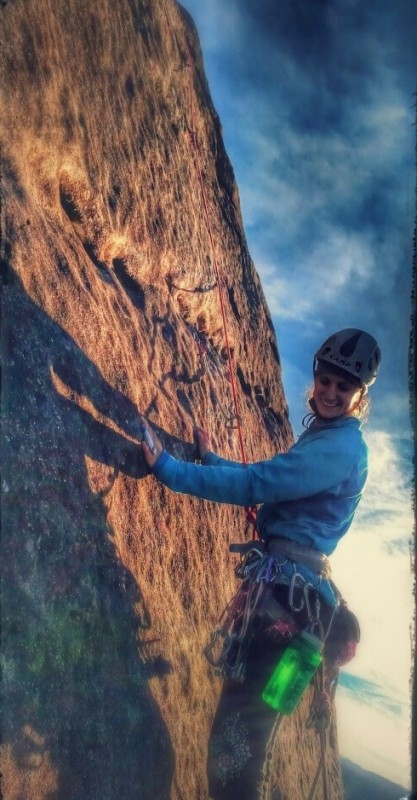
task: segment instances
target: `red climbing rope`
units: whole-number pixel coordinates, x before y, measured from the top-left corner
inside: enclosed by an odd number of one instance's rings
[[[206,195],[200,160],[200,154],[195,131],[193,127],[194,120],[193,116],[193,105],[191,101],[190,107],[191,127],[188,127],[189,136],[192,147],[194,164],[199,182],[206,226],[209,238],[212,255],[212,260],[217,282],[219,300],[222,318],[229,371],[234,410],[234,418],[236,421],[236,428],[238,432],[240,449],[243,463],[246,465],[247,461],[243,439],[241,420],[238,411],[238,401],[232,354],[230,346],[226,314],[222,289],[222,280],[216,253],[212,228]]]
[[[195,169],[199,182],[205,221],[210,243],[212,258],[218,289],[219,302],[221,311],[227,356],[234,410],[234,415],[232,419],[236,421],[235,428],[238,432],[239,443],[242,461],[245,466],[248,464],[244,444],[241,419],[239,414],[238,401],[232,352],[230,347],[226,314],[222,286],[222,279],[217,258],[212,227],[201,165],[200,151],[194,126],[194,111],[193,96],[190,88],[190,100],[188,106],[190,110],[190,125],[187,125]],[[256,535],[256,506],[245,507],[247,521],[254,526],[254,539]],[[194,64],[189,50],[186,66],[191,69]]]

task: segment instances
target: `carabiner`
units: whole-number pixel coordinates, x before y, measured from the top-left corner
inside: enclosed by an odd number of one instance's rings
[[[220,636],[225,636],[223,629],[218,629],[213,632],[212,637],[208,645],[204,649],[204,653],[207,659],[212,666],[217,667],[222,663],[223,657],[224,645],[221,652],[217,659],[216,659],[211,656],[211,652],[216,644],[217,640]]]
[[[305,582],[302,575],[295,571],[294,572],[290,580],[289,587],[289,595],[288,600],[290,608],[295,612],[299,612],[303,610],[305,605],[303,598],[301,598],[301,603],[299,607],[294,605],[294,594],[295,586],[297,578],[301,579],[302,583],[306,583]]]

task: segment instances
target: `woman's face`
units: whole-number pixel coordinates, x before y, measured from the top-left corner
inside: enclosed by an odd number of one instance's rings
[[[313,396],[319,415],[326,419],[333,419],[343,415],[347,415],[352,414],[361,398],[362,394],[362,389],[355,386],[348,381],[330,371],[321,371],[314,376],[314,385]]]

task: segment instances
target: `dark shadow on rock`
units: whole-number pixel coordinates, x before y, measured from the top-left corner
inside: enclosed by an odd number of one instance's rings
[[[21,769],[37,770],[47,752],[58,773],[58,786],[53,800],[162,800],[169,797],[174,764],[173,750],[167,728],[147,683],[150,676],[165,676],[169,668],[159,642],[150,647],[142,638],[144,630],[152,627],[138,583],[118,558],[102,497],[90,489],[85,456],[138,479],[147,473],[138,446],[79,408],[70,396],[58,393],[54,380],[85,397],[102,414],[131,436],[138,434],[138,413],[133,403],[109,386],[71,338],[28,298],[11,269],[3,289],[2,400],[3,417],[2,536],[2,737]]]
[[[145,294],[143,289],[137,280],[134,279],[128,272],[124,259],[120,258],[114,258],[112,262],[113,264],[113,268],[117,278],[129,297],[133,305],[140,311],[145,311]]]

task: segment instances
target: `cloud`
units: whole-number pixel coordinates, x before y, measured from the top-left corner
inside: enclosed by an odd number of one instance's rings
[[[361,704],[373,706],[373,708],[378,707],[386,714],[397,716],[401,715],[404,707],[400,699],[395,699],[392,693],[388,694],[383,687],[369,680],[345,673],[342,670],[339,680],[339,686],[346,690],[347,694],[351,693],[352,699]]]
[[[399,456],[393,438],[383,430],[367,434],[370,453],[369,479],[353,526],[332,557],[335,580],[352,608],[359,616],[363,635],[358,655],[349,668],[350,673],[373,681],[407,702],[411,669],[411,648],[410,629],[413,617],[413,581],[411,559],[411,545],[414,523],[411,505],[411,492],[409,474]]]
[[[184,0],[181,4],[190,12],[198,30],[203,48],[203,56],[205,60],[216,59],[217,63],[222,63],[228,52],[233,52],[244,39],[244,18],[240,12],[239,7],[232,2],[226,4],[218,0],[212,0],[204,5],[198,0]]]
[[[323,240],[313,244],[303,259],[297,266],[297,281],[294,280],[294,271],[288,269],[288,265],[278,257],[274,263],[265,263],[257,259],[255,252],[255,263],[261,279],[271,313],[280,320],[291,319],[302,320],[306,323],[313,323],[313,327],[318,327],[315,322],[318,316],[324,316],[328,306],[340,301],[341,296],[352,296],[361,288],[365,292],[372,279],[376,266],[371,244],[365,234],[351,233],[335,228],[328,228],[323,233]],[[318,304],[321,310],[318,315]]]
[[[311,313],[312,307],[311,299],[307,293],[301,293],[293,281],[288,277],[279,277],[279,269],[277,274],[276,265],[272,266],[267,264],[263,264],[257,263],[257,269],[262,281],[263,289],[268,299],[268,306],[272,315],[274,315],[282,321],[289,320],[297,320],[308,317]]]
[[[412,658],[411,629],[414,611],[413,580],[410,551],[414,522],[411,506],[410,476],[406,461],[401,457],[397,441],[385,431],[374,431],[367,434],[370,451],[370,469],[368,482],[355,522],[332,558],[334,579],[351,607],[358,616],[361,629],[361,640],[356,658],[346,666],[337,697],[339,746],[341,753],[357,763],[403,785],[409,784],[410,689]]]
[[[369,697],[367,703],[355,692],[339,687],[336,696],[338,743],[341,754],[365,769],[375,772],[398,784],[406,787],[410,785],[410,719],[408,710],[403,706],[401,714],[394,714],[388,709],[382,708],[380,703],[376,703]]]
[[[322,301],[330,303],[336,301],[342,296],[346,288],[353,294],[353,289],[364,289],[372,277],[375,270],[375,260],[371,244],[365,233],[351,233],[334,227],[324,231],[323,241],[317,243],[313,251],[306,259],[306,271],[313,276],[315,285],[320,287],[320,297]]]
[[[393,518],[395,526],[396,538],[402,533],[410,542],[412,518],[411,509],[411,477],[408,465],[401,457],[397,449],[394,437],[385,431],[372,431],[367,436],[367,441],[370,449],[369,456],[369,480],[365,492],[365,499],[364,508],[358,512],[358,524],[368,526],[371,533],[376,533],[381,544],[392,539]],[[376,511],[386,519],[386,524],[381,528],[380,522],[375,521]]]

